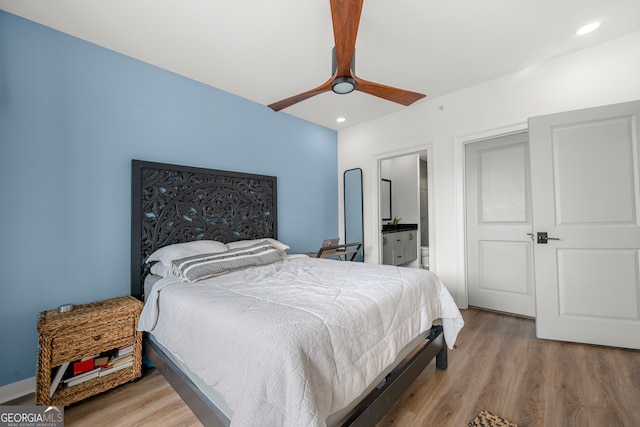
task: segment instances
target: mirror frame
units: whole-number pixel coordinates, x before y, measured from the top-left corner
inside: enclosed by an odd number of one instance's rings
[[[380,197],[381,219],[383,221],[392,221],[392,193],[391,195],[392,182],[390,179],[386,179],[382,178],[380,185]]]
[[[344,243],[364,242],[364,226],[363,193],[363,176],[361,168],[346,169],[343,175],[344,229]],[[359,209],[360,224],[355,224],[356,231],[349,232],[349,228],[350,219],[358,215]],[[355,185],[348,185],[348,175],[355,174],[359,181],[359,186]],[[360,253],[356,255],[354,261],[364,262],[364,245],[363,243]],[[359,194],[351,194],[350,189],[357,189],[355,193],[359,190]],[[351,238],[350,235],[359,234],[359,238]],[[350,207],[355,210],[355,214],[349,211]]]

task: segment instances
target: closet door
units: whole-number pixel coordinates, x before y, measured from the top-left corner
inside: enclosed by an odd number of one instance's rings
[[[532,223],[530,196],[529,153],[527,132],[467,144],[465,148],[466,239],[467,255],[467,278],[469,305],[526,316],[535,316],[535,301],[534,297]]]

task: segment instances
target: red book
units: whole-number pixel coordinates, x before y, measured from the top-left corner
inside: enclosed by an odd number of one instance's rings
[[[74,376],[90,371],[94,369],[94,360],[95,359],[91,358],[90,359],[74,362],[73,367],[73,374]]]

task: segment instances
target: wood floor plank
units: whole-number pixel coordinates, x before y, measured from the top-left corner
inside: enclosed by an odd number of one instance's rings
[[[448,370],[436,370],[434,363],[427,367],[376,427],[420,427],[429,426],[462,427],[484,409],[517,423],[522,427],[602,427],[640,427],[640,351],[543,340],[535,338],[535,322],[529,319],[474,309],[462,310],[466,324],[459,336],[456,350],[450,351]],[[177,426],[196,427],[202,425],[157,371],[149,370],[141,379],[89,399],[65,409],[65,425],[69,427],[80,426]],[[10,404],[33,405],[34,399],[32,395]]]

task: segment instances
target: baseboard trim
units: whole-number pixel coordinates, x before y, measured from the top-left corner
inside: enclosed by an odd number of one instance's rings
[[[5,385],[0,387],[0,405],[11,401],[28,395],[35,392],[35,377],[31,377],[20,381]]]

